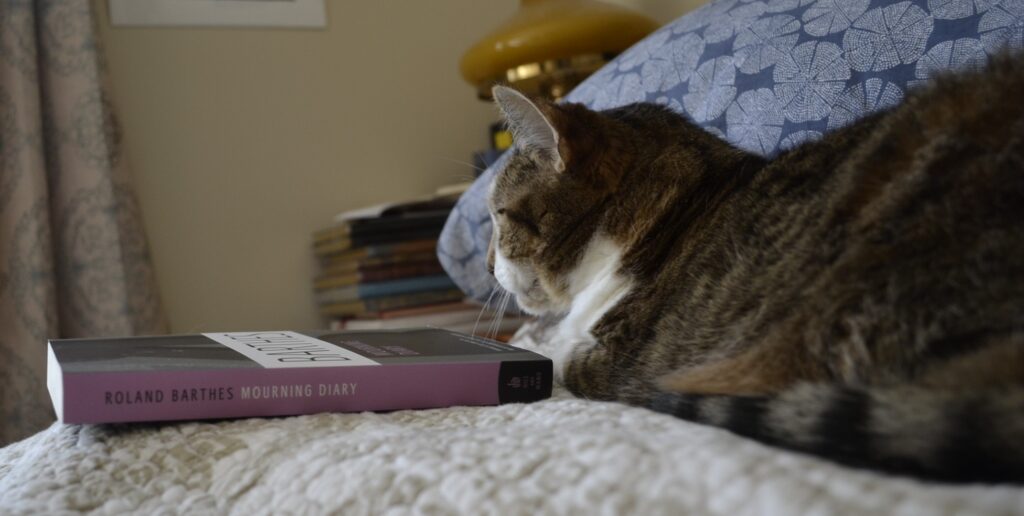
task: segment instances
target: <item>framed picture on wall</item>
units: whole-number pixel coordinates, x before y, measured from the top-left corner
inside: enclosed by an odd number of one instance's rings
[[[109,0],[111,23],[115,26],[177,26],[322,28],[326,26],[325,0]]]

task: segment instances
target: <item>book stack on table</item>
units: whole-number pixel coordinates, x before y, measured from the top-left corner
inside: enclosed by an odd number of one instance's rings
[[[428,199],[375,206],[337,215],[334,226],[314,233],[314,252],[319,259],[320,271],[314,282],[315,300],[331,328],[360,330],[435,327],[498,338],[509,337],[524,320],[518,315],[508,314],[499,317],[494,312],[469,302],[443,270],[436,254],[437,239],[458,196],[440,195]]]

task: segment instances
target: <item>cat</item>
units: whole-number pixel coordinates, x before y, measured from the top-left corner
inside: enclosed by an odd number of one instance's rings
[[[735,147],[660,105],[640,103],[598,112],[577,104],[532,100],[508,87],[496,86],[492,94],[516,141],[505,166],[498,171],[487,195],[493,227],[487,267],[526,313],[557,316],[555,370],[571,393],[584,398],[625,402],[722,428],[776,446],[818,455],[847,465],[944,481],[1021,481],[1024,477],[1024,106],[1024,58],[1005,55],[978,71],[945,74],[909,94],[900,105],[864,118],[768,160]]]

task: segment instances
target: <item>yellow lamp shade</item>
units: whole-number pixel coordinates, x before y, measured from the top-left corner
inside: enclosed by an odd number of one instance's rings
[[[628,9],[594,0],[521,0],[521,6],[514,16],[470,48],[464,55],[460,64],[461,73],[466,80],[477,88],[481,98],[489,98],[491,86],[496,83],[511,84],[530,93],[560,96],[568,82],[576,82],[597,69],[609,58],[631,46],[657,28],[657,23],[651,19]],[[545,87],[551,91],[528,91]]]

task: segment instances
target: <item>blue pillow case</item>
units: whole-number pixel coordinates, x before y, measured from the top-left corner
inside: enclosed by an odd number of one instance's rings
[[[643,101],[657,102],[685,115],[709,131],[745,149],[768,157],[870,113],[896,104],[913,88],[938,71],[981,67],[988,56],[1005,48],[1024,48],[1024,0],[916,0],[895,2],[879,0],[717,0],[663,27],[616,58],[577,87],[565,100],[601,110]],[[470,296],[484,301],[498,285],[486,269],[486,253],[492,227],[486,206],[487,187],[504,159],[489,168],[461,198],[443,230],[438,249],[440,261],[456,283]]]

